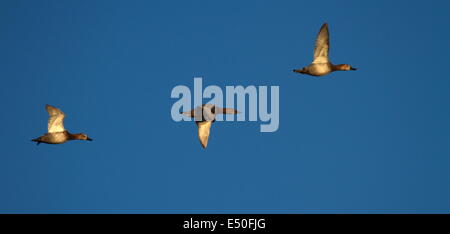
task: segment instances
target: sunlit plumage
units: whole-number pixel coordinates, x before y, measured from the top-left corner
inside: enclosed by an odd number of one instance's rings
[[[187,116],[192,117],[195,119],[196,124],[198,128],[198,137],[203,148],[207,147],[210,131],[212,124],[215,120],[217,114],[236,114],[240,113],[236,110],[231,108],[221,108],[216,106],[212,104],[204,104],[190,111],[181,113]]]
[[[73,134],[69,133],[64,127],[64,122],[65,114],[59,109],[50,105],[46,105],[46,109],[49,115],[48,124],[48,132],[42,136],[41,136],[31,141],[37,142],[38,146],[40,143],[55,144],[59,144],[64,143],[70,140],[82,140],[93,141],[87,135],[83,133]]]
[[[328,24],[324,23],[321,28],[318,34],[315,45],[314,52],[313,62],[309,65],[300,69],[294,69],[293,71],[298,73],[305,74],[313,76],[323,76],[335,71],[344,71],[355,70],[357,69],[350,66],[351,65],[345,64],[333,65],[329,60],[328,54],[329,52],[329,35]]]

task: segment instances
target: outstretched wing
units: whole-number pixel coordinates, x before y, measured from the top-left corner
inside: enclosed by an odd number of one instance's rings
[[[240,112],[232,108],[224,108],[216,107],[215,110],[216,114],[236,114],[240,113]]]
[[[315,45],[313,63],[326,63],[328,62],[329,42],[329,37],[328,24],[324,23],[321,28],[317,37]]]
[[[186,116],[191,117],[191,118],[194,117],[195,112],[193,111],[195,110],[189,110],[191,111],[182,112],[180,113]]]
[[[63,112],[59,109],[55,107],[49,105],[45,105],[47,106],[45,107],[49,115],[48,124],[48,133],[61,132],[65,131],[65,129],[63,123],[65,116]]]
[[[202,107],[198,107],[194,109],[186,112],[182,112],[182,114],[191,118],[195,118],[196,121],[202,121],[203,119],[203,109]]]
[[[210,130],[212,123],[211,121],[204,121],[200,122],[196,122],[196,123],[198,127],[198,136],[201,144],[203,148],[206,148],[208,143],[208,139],[210,134]]]

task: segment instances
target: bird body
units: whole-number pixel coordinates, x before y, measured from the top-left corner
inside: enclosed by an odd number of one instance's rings
[[[314,76],[323,76],[328,74],[332,72],[332,65],[329,61],[328,63],[313,63],[306,67],[305,67],[303,71],[302,71],[298,73],[308,74]]]
[[[68,131],[62,131],[64,132],[47,133],[42,136],[39,137],[39,138],[32,140],[38,143],[37,144],[43,143],[52,144],[59,144],[64,143],[69,140],[69,136],[70,138]]]

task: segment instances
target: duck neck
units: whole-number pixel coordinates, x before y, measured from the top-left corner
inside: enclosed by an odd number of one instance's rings
[[[346,71],[350,70],[350,66],[346,64],[340,64],[336,65],[332,65],[332,70],[335,71]]]
[[[80,133],[72,134],[68,132],[69,139],[72,140],[82,140],[82,134]]]

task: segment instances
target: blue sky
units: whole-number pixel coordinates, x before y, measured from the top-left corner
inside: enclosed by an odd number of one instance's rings
[[[374,2],[346,1],[14,1],[0,1],[0,95],[2,130],[0,134],[0,213],[360,213],[450,213],[450,82],[447,70],[450,50],[450,3],[446,1],[378,1]],[[171,89],[179,84],[193,87],[193,76],[202,76],[204,85],[280,86],[280,129],[273,133],[259,133],[259,122],[222,122],[213,124],[208,149],[202,149],[197,138],[197,129],[193,122],[174,122],[169,113],[174,100],[170,98]],[[323,22],[329,22],[331,47],[329,56],[334,63],[348,63],[358,68],[357,72],[337,72],[323,78],[315,78],[293,73],[292,69],[311,63],[314,40]],[[46,103],[62,108],[66,115],[65,127],[72,132],[86,132],[94,142],[71,142],[61,145],[36,145],[29,140],[46,132],[47,113],[44,108]]]

